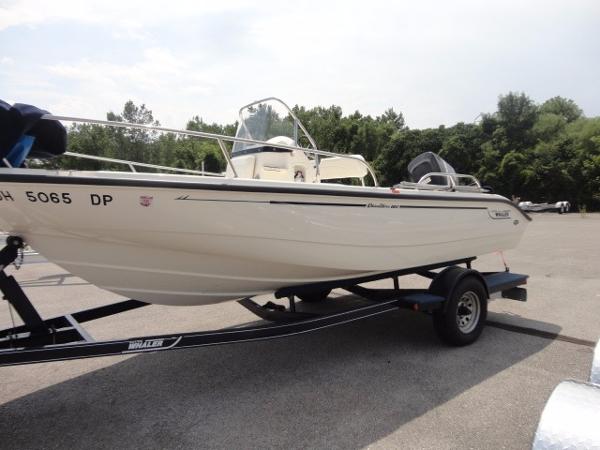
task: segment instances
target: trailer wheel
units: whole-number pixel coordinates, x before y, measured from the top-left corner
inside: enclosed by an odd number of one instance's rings
[[[458,346],[468,345],[476,341],[482,332],[487,315],[487,294],[482,282],[472,275],[462,279],[454,289],[447,300],[446,308],[436,311],[433,316],[434,327],[439,337],[445,342],[451,345]]]
[[[297,295],[303,301],[309,303],[315,303],[320,302],[326,300],[330,293],[331,293],[331,289],[322,290]]]

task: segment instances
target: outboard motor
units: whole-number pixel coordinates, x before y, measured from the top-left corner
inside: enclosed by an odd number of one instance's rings
[[[50,158],[66,152],[66,131],[63,125],[57,121],[40,119],[49,112],[30,105],[16,103],[12,106],[0,99],[0,167],[9,165],[13,167],[21,167],[27,157],[36,158]]]
[[[419,155],[408,164],[408,169],[411,181],[417,183],[422,177],[428,173],[436,172],[447,173],[456,173],[453,167],[438,155],[432,152],[426,152]],[[445,177],[437,176],[432,176],[430,179],[430,184],[439,185],[447,185],[449,180]]]

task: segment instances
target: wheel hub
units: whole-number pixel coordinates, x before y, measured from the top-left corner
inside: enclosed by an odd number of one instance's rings
[[[466,291],[461,297],[458,302],[457,313],[456,319],[459,330],[465,334],[469,333],[475,329],[478,323],[480,314],[480,300],[477,294],[472,291]]]

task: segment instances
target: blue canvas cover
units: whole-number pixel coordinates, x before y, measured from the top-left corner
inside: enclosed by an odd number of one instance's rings
[[[3,158],[12,159],[16,167],[21,166],[25,157],[34,158],[50,158],[66,152],[66,130],[60,122],[40,119],[44,114],[48,114],[48,112],[31,105],[17,103],[12,106],[0,99],[0,165]]]

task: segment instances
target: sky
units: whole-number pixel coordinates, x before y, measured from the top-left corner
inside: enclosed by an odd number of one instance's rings
[[[390,108],[402,112],[411,129],[474,121],[481,112],[495,112],[498,96],[513,91],[524,92],[538,103],[557,95],[573,99],[590,116],[600,115],[600,2],[596,0],[554,1],[550,0],[358,1],[257,1],[225,0],[212,1],[94,0],[0,0],[0,98],[8,102],[30,103],[56,114],[104,119],[107,111],[120,112],[127,99],[148,106],[162,125],[181,128],[196,114],[208,122],[233,123],[240,105],[268,96],[277,96],[291,105],[318,106],[340,105],[347,115],[357,110],[375,116]]]

